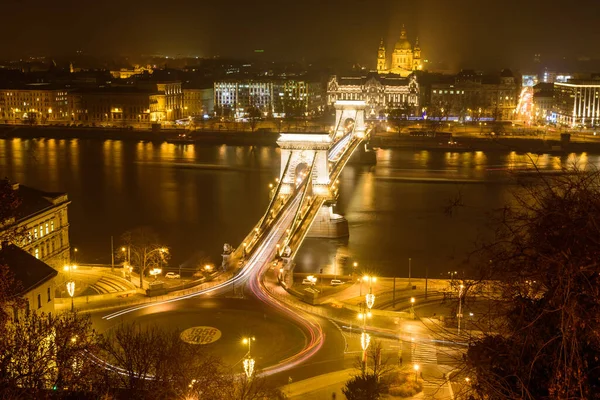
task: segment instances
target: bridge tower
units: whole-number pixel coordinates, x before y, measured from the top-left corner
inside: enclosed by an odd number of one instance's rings
[[[365,120],[365,113],[366,103],[365,101],[351,100],[337,100],[334,104],[336,111],[336,120],[335,137],[337,138],[343,136],[353,130],[353,135],[362,138],[365,136],[366,129]]]
[[[281,194],[289,194],[294,192],[296,186],[310,170],[314,163],[312,174],[312,194],[324,196],[329,193],[329,172],[328,151],[332,143],[332,139],[328,133],[282,133],[277,141],[278,144],[281,149],[281,163],[280,178],[282,181]]]

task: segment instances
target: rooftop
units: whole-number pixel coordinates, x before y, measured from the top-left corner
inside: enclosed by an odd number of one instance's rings
[[[13,190],[17,191],[17,195],[21,199],[21,203],[16,210],[16,219],[21,220],[26,219],[36,214],[61,204],[68,203],[68,198],[66,193],[54,192],[46,192],[18,184],[13,184]]]
[[[17,281],[21,284],[21,290],[20,294],[26,293],[39,286],[49,280],[57,276],[58,272],[42,261],[27,252],[16,246],[11,244],[3,247],[0,251],[0,264],[7,265]]]

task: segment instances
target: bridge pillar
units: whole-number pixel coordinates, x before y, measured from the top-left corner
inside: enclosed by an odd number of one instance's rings
[[[336,126],[337,124],[335,135],[337,137],[344,136],[350,129],[354,128],[354,135],[360,138],[364,137],[366,131],[365,118],[365,111],[366,105],[365,101],[339,100],[334,105],[336,112]]]
[[[289,194],[294,192],[296,186],[309,171],[314,162],[314,168],[312,174],[312,190],[315,195],[327,195],[329,192],[329,165],[327,155],[332,140],[328,133],[282,133],[277,142],[281,150],[281,161],[280,178],[282,182],[281,194]]]
[[[344,217],[333,212],[333,204],[326,202],[320,209],[315,217],[313,222],[307,234],[307,237],[318,238],[340,238],[349,236],[348,222]]]

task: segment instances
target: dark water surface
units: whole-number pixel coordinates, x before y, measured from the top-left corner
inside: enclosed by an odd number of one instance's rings
[[[174,268],[199,254],[220,262],[219,255],[225,242],[237,245],[262,215],[268,204],[268,186],[279,173],[280,157],[278,148],[258,147],[187,145],[116,141],[40,139],[36,140],[0,140],[0,175],[30,186],[49,191],[66,191],[72,202],[69,208],[71,246],[77,247],[79,260],[94,263],[110,263],[110,236],[114,236],[118,247],[120,233],[142,224],[154,227],[172,250],[170,266]],[[347,216],[351,236],[346,240],[307,239],[297,257],[298,270],[334,272],[337,258],[338,272],[355,261],[382,276],[407,276],[408,257],[412,258],[413,276],[424,276],[427,265],[430,276],[439,276],[456,267],[474,247],[474,243],[488,234],[489,213],[509,200],[513,185],[507,171],[522,171],[530,168],[533,160],[542,171],[559,170],[573,165],[600,164],[600,157],[585,154],[529,156],[515,153],[459,153],[396,149],[377,151],[377,166],[348,165],[340,178],[341,195],[335,212]],[[464,205],[450,214],[444,210],[459,194]]]

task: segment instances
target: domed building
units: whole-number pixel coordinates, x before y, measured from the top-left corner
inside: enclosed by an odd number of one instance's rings
[[[405,27],[403,24],[400,37],[395,45],[393,50],[389,69],[387,66],[386,51],[382,38],[378,51],[377,64],[377,72],[381,74],[392,73],[405,77],[409,75],[414,71],[422,69],[421,58],[421,50],[417,38],[414,47],[408,39]]]

